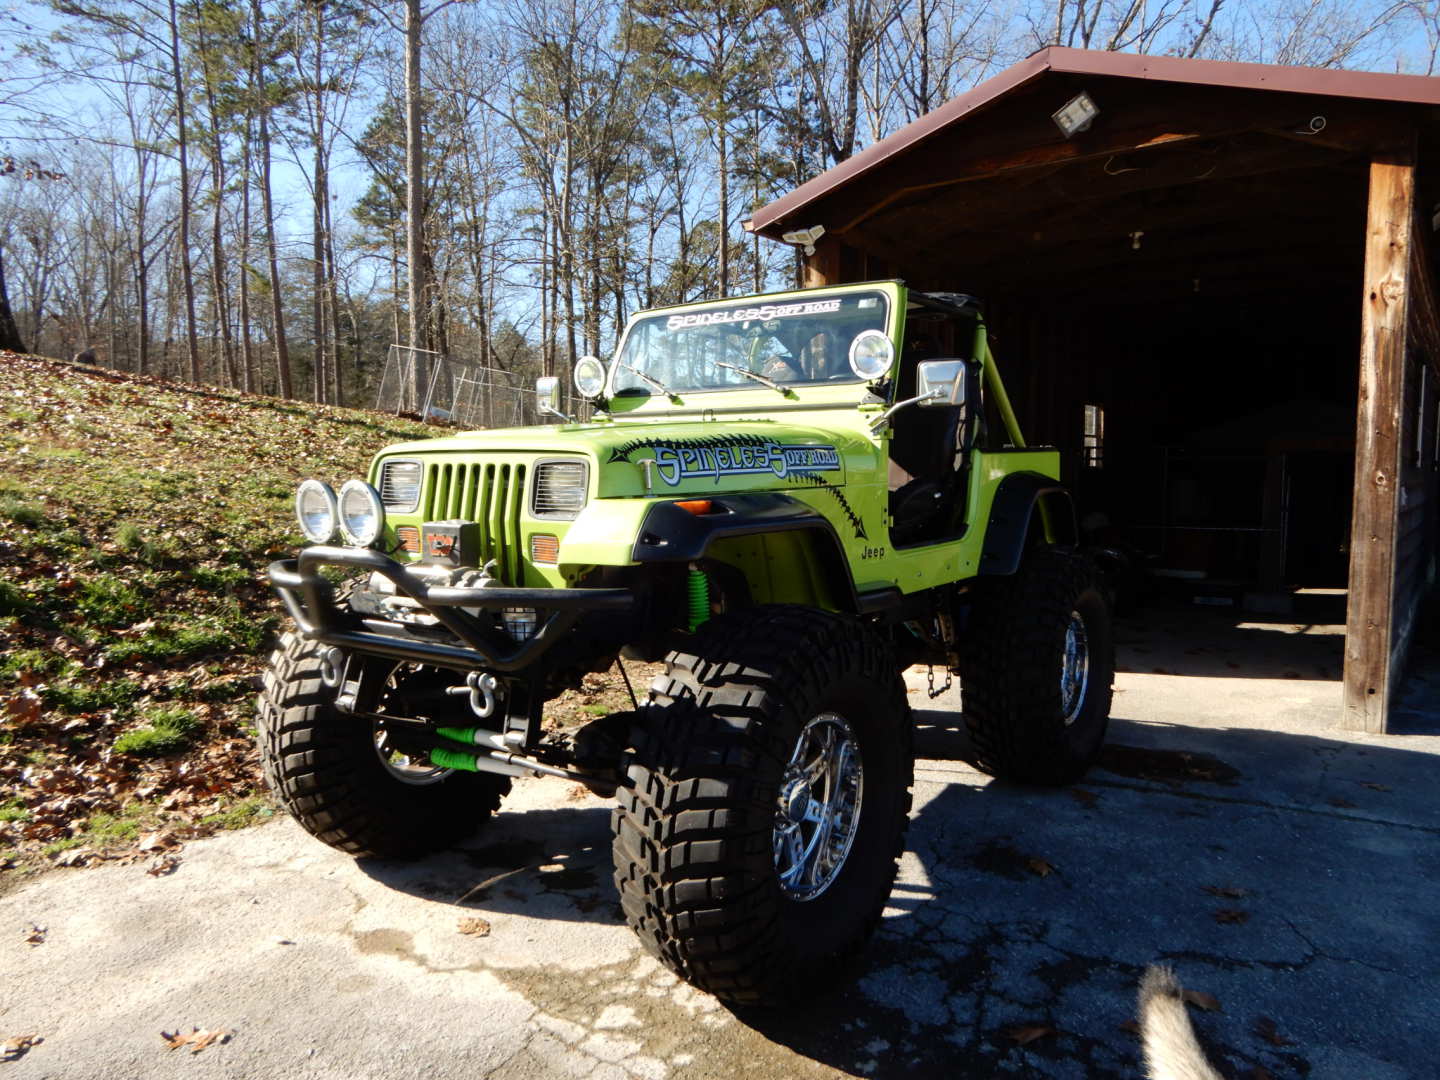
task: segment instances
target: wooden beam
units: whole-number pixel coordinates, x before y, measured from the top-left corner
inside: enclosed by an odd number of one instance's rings
[[[1382,733],[1386,730],[1392,684],[1392,616],[1395,604],[1395,560],[1401,465],[1400,425],[1403,396],[1415,218],[1415,139],[1372,157],[1367,219],[1354,491],[1345,654],[1343,726],[1353,730]]]
[[[917,148],[880,167],[862,183],[840,191],[809,211],[831,231],[844,235],[893,204],[923,194],[940,199],[954,199],[956,187],[980,179],[1021,174],[1029,170],[1096,160],[1249,132],[1267,132],[1286,137],[1308,128],[1312,116],[1327,116],[1327,133],[1338,137],[1296,136],[1291,144],[1355,152],[1395,139],[1407,119],[1397,107],[1371,102],[1349,102],[1247,91],[1211,91],[1198,95],[1190,88],[1148,84],[1140,97],[1133,88],[1114,88],[1101,104],[1101,115],[1092,130],[1067,140],[1060,136],[1049,116],[1050,108],[1025,95],[999,106],[966,134]]]

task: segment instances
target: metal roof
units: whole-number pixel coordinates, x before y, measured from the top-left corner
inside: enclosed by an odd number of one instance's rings
[[[1053,46],[1041,50],[918,119],[756,211],[746,227],[761,233],[830,193],[846,185],[885,162],[1048,73],[1100,76],[1390,102],[1440,106],[1440,77],[1434,77],[1203,60],[1076,49]]]

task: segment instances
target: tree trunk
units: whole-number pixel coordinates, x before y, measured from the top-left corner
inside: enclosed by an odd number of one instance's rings
[[[252,14],[256,55],[255,62],[257,98],[259,105],[260,180],[269,271],[272,314],[272,329],[278,381],[281,397],[293,398],[293,390],[290,361],[285,330],[281,280],[279,273],[271,181],[271,149],[269,127],[269,104],[265,99],[264,67],[259,57],[259,44],[262,40],[261,0],[252,0]]]
[[[189,180],[186,119],[187,105],[180,59],[178,18],[176,0],[169,0],[169,18],[171,70],[177,122],[177,150],[180,186],[179,199],[180,207],[178,239],[185,304],[186,335],[189,382],[196,383],[200,381],[198,342],[195,312],[195,293],[190,248],[190,228],[191,198]]]
[[[21,353],[27,352],[14,319],[6,287],[4,273],[3,248],[0,248],[0,348]]]
[[[256,388],[250,324],[251,320],[249,301],[249,268],[251,253],[250,177],[252,172],[251,138],[253,116],[247,112],[245,119],[242,150],[241,219],[239,289],[239,326],[243,389],[247,393],[254,393]]]
[[[404,76],[406,144],[406,191],[409,324],[408,343],[412,349],[424,348],[425,301],[423,222],[423,116],[420,60],[422,20],[420,0],[405,0],[405,59]]]

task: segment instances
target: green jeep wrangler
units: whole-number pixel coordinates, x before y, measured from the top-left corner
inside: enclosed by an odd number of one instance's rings
[[[881,918],[903,848],[913,770],[911,713],[901,672],[917,663],[958,675],[976,764],[993,775],[1046,784],[1077,779],[1100,750],[1111,702],[1113,643],[1106,601],[1077,545],[1073,507],[1059,481],[1059,451],[1026,447],[995,364],[978,304],[966,295],[920,293],[887,281],[693,304],[635,315],[608,367],[590,356],[575,364],[575,388],[596,407],[592,421],[471,433],[390,447],[338,491],[309,479],[297,491],[297,518],[311,545],[268,571],[296,624],[272,658],[259,705],[260,742],[267,781],[305,830],[354,855],[412,856],[456,843],[496,810],[514,776],[562,776],[618,800],[612,819],[616,886],[627,919],[649,949],[683,979],[734,1003],[777,1002],[824,985],[858,954]],[[544,703],[621,656],[666,663],[638,709],[566,733],[542,729]],[[537,384],[542,410],[559,414],[558,380]]]

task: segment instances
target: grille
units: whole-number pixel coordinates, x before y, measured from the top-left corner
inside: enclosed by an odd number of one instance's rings
[[[526,466],[517,462],[461,462],[457,463],[430,463],[426,470],[424,519],[428,521],[457,520],[475,521],[479,526],[480,539],[478,560],[481,566],[494,558],[504,583],[517,587],[523,587],[523,564],[520,531],[520,517],[525,488]]]

